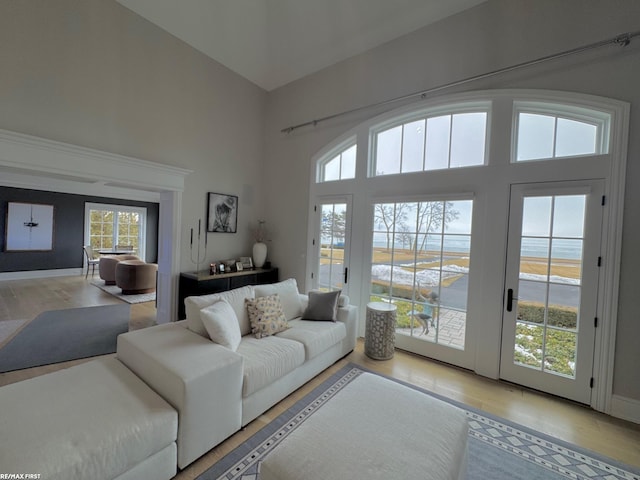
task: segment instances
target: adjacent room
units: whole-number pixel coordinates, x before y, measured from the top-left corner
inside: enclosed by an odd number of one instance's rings
[[[640,203],[640,136],[640,4],[634,0],[219,0],[0,0],[0,453],[2,473],[38,475],[42,478],[257,479],[329,478],[626,479],[640,477],[640,390],[636,280],[640,219],[633,208]]]

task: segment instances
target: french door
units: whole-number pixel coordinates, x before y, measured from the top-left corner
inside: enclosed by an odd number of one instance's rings
[[[342,290],[342,294],[348,294],[349,278],[349,261],[351,228],[352,195],[334,196],[320,197],[314,206],[313,217],[313,226],[311,252],[312,263],[310,277],[312,288],[324,290]]]
[[[504,301],[500,377],[506,380],[586,404],[590,404],[591,396],[595,333],[599,300],[598,283],[602,229],[603,186],[601,181],[581,181],[577,182],[512,185],[511,191]]]
[[[472,365],[472,349],[467,348],[467,317],[471,267],[473,198],[469,194],[449,195],[447,199],[427,198],[419,200],[374,203],[372,214],[373,229],[371,239],[371,274],[369,286],[369,301],[389,303],[396,306],[395,344],[398,348],[456,365],[468,368]]]

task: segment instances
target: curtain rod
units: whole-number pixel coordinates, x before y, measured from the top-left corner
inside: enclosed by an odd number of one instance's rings
[[[344,111],[281,129],[281,133],[290,133],[298,129],[309,126],[315,126],[319,123],[364,110],[381,106],[417,97],[425,98],[429,94],[453,87],[498,75],[545,62],[584,52],[593,49],[609,45],[616,45],[624,47],[630,44],[633,38],[640,35],[640,30],[632,33],[624,33],[609,39],[578,47],[532,60],[499,69],[448,83],[425,90],[397,97],[391,99]]]

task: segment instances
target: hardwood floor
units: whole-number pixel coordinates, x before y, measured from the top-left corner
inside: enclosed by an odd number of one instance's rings
[[[467,371],[435,362],[406,352],[397,351],[393,359],[386,361],[373,361],[363,354],[363,341],[359,340],[356,350],[295,392],[177,475],[175,480],[189,480],[194,478],[292,405],[336,371],[351,362],[366,368],[418,386],[485,411],[640,468],[640,426],[599,413],[583,406],[507,383],[484,378]],[[0,322],[22,318],[32,318],[42,311],[63,308],[118,303],[117,299],[92,286],[83,276],[32,280],[0,281]],[[79,361],[0,374],[0,386],[85,361]],[[145,304],[132,305],[131,328],[138,328],[153,323],[156,312],[152,302]]]

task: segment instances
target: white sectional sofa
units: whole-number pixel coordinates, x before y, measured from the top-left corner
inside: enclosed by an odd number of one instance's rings
[[[311,306],[307,295],[300,294],[294,278],[275,284],[243,287],[223,293],[185,298],[187,320],[126,333],[118,337],[117,358],[178,411],[177,464],[182,469],[354,349],[356,338],[357,308],[348,304],[348,297],[340,297],[334,311],[335,321],[302,320],[305,313],[312,318],[326,314],[327,305],[321,305],[332,296],[312,292]],[[268,299],[277,294],[289,327],[278,333],[257,338],[252,329],[245,299]],[[213,330],[207,312],[220,308],[229,314],[213,326],[219,329],[240,330],[237,338],[225,331]],[[225,324],[227,318],[237,323]],[[212,341],[210,331],[218,342]]]
[[[49,479],[135,480],[140,479],[169,480],[176,474],[177,467],[184,468],[353,349],[356,337],[356,309],[343,297],[328,309],[322,303],[328,295],[312,293],[310,298],[299,294],[294,279],[274,284],[245,287],[220,294],[186,298],[187,320],[161,325],[119,335],[116,357],[102,358],[0,388],[0,466],[5,473],[38,473]],[[277,334],[256,338],[249,321],[245,299],[254,305],[276,297],[282,309],[277,312],[285,329]],[[329,310],[335,321],[302,320],[301,316],[317,317],[319,304],[321,319]],[[222,332],[211,329],[214,325],[222,328]]]

